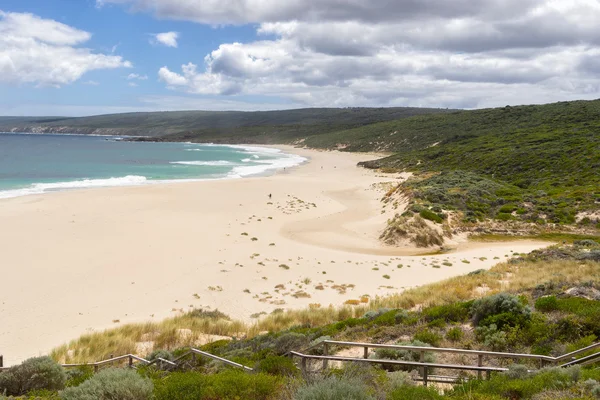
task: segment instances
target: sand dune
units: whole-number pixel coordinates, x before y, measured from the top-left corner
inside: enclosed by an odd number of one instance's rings
[[[275,309],[306,307],[309,303],[336,304],[368,294],[375,297],[491,266],[514,252],[527,252],[545,244],[534,242],[484,244],[441,256],[412,256],[407,249],[396,249],[381,245],[377,239],[388,215],[381,213],[381,190],[376,186],[393,178],[355,167],[357,162],[372,157],[364,155],[284,148],[311,158],[308,164],[271,176],[233,180],[85,190],[0,200],[0,351],[8,364],[43,353],[85,332],[104,329],[124,323],[160,319],[197,307],[217,308],[233,317],[250,320],[250,315]],[[332,286],[336,284],[354,284],[354,288],[341,295]],[[304,290],[311,298],[295,298],[290,294],[295,290]],[[433,269],[432,264],[443,260],[453,265]],[[288,291],[274,291],[278,284],[286,285]],[[314,288],[322,283],[325,291]]]

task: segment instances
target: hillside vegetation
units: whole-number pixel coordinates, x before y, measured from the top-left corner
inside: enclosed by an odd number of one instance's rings
[[[311,135],[347,129],[380,122],[431,113],[446,112],[449,110],[416,108],[311,108],[290,110],[250,112],[228,111],[183,111],[115,114],[76,118],[56,117],[0,117],[0,132],[71,133],[161,137],[160,140],[173,141],[189,141],[223,143],[286,143]]]
[[[424,208],[445,219],[448,212],[458,213],[463,223],[474,223],[486,220],[527,223],[533,228],[549,224],[561,226],[577,224],[579,229],[594,231],[600,228],[600,123],[600,101],[580,101],[537,106],[509,107],[420,117],[374,125],[375,137],[382,137],[382,132],[393,129],[415,138],[415,142],[407,148],[397,147],[396,141],[388,145],[397,152],[389,157],[360,164],[369,168],[382,168],[387,171],[406,170],[416,172],[416,177],[397,188],[417,206],[411,211],[419,213]],[[374,146],[358,139],[354,145],[368,150]],[[359,135],[364,129],[355,129],[352,135]]]
[[[505,373],[494,373],[489,381],[470,380],[451,388],[447,386],[427,389],[415,385],[410,377],[418,371],[400,371],[396,368],[360,367],[349,363],[322,373],[302,375],[290,360],[283,356],[290,350],[300,350],[326,339],[363,342],[392,343],[398,342],[427,347],[451,347],[540,354],[556,356],[588,346],[600,337],[600,287],[597,278],[600,272],[600,243],[592,240],[580,240],[571,245],[557,246],[525,255],[518,255],[488,271],[481,271],[418,288],[390,297],[375,299],[367,305],[342,308],[335,313],[330,309],[276,312],[256,324],[255,333],[236,340],[222,340],[202,346],[203,350],[255,368],[258,373],[250,374],[231,370],[217,362],[199,358],[188,364],[185,370],[167,373],[145,368],[135,373],[112,370],[94,376],[90,368],[73,371],[66,375],[46,359],[33,359],[10,371],[0,382],[0,388],[16,395],[28,393],[39,398],[70,399],[99,398],[164,399],[382,399],[553,399],[572,398],[592,400],[600,396],[599,369],[574,367],[566,369],[548,368],[533,372],[540,367],[536,361],[523,365],[514,365],[511,359],[488,359],[485,364],[511,368]],[[151,359],[158,357],[172,359],[184,353],[187,346],[195,344],[193,334],[178,338],[172,324],[127,325],[107,332],[87,335],[53,352],[54,359],[62,362],[93,360],[135,350],[135,343],[145,339],[144,332],[155,335],[157,340],[152,354],[139,354]],[[194,330],[197,325],[232,324],[231,332],[244,328],[216,311],[210,313],[193,311],[179,321],[179,328]],[[418,360],[420,355],[416,352],[379,349],[368,354],[373,359]],[[453,364],[474,363],[461,355],[425,354],[425,361]],[[43,368],[43,379],[37,379],[34,386],[21,384],[25,375],[34,373]],[[130,393],[140,390],[139,397],[119,397],[118,393]],[[329,355],[348,350],[330,346]],[[108,389],[114,394],[101,394]],[[476,376],[468,373],[463,378]]]

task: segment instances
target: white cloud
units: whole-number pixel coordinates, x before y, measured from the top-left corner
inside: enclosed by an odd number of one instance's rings
[[[127,76],[127,80],[147,80],[149,76],[145,75],[140,75],[136,73],[131,73]]]
[[[83,84],[93,86],[99,86],[100,84],[99,82],[91,80],[84,82],[83,83]]]
[[[31,83],[42,86],[59,86],[71,83],[79,79],[87,72],[92,70],[131,67],[130,63],[117,56],[94,53],[91,49],[76,47],[91,39],[91,34],[53,20],[43,19],[30,13],[13,13],[0,11],[0,82],[15,83]]]
[[[600,3],[596,0],[345,0],[175,0],[104,0],[97,3],[130,5],[134,10],[153,12],[157,17],[193,21],[206,24],[257,24],[257,33],[263,39],[245,43],[224,43],[204,57],[198,55],[180,69],[169,64],[158,71],[159,78],[170,89],[200,95],[275,95],[293,102],[313,106],[399,105],[457,107],[473,107],[549,101],[562,99],[600,97],[600,85],[595,81],[600,75]]]
[[[176,48],[179,46],[177,41],[179,37],[179,33],[171,31],[172,32],[167,32],[155,34],[152,35],[153,37],[151,41],[152,44],[158,43],[170,47]]]
[[[140,86],[136,83],[134,82],[130,82],[129,81],[128,86],[133,87],[137,87]]]

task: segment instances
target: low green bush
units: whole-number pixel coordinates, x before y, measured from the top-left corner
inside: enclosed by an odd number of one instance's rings
[[[558,302],[556,297],[554,296],[545,296],[537,299],[535,303],[535,308],[539,311],[543,312],[547,312],[554,311],[558,309]]]
[[[375,359],[380,359],[399,360],[413,362],[419,362],[421,354],[420,351],[407,350],[403,349],[395,349],[381,348],[374,351],[370,358]],[[398,345],[422,347],[433,347],[429,344],[418,340],[414,340],[411,342],[399,342]],[[411,371],[417,368],[413,366],[390,366],[384,366],[384,368],[389,371]],[[430,363],[434,363],[436,360],[435,354],[431,352],[425,352],[424,357],[424,362]]]
[[[249,374],[238,370],[228,370],[214,375],[206,375],[195,372],[179,372],[171,373],[166,377],[154,380],[154,400],[240,400],[244,399],[261,400],[272,400],[279,399],[283,388],[283,382],[282,378],[262,373]]]
[[[309,339],[304,335],[300,333],[292,332],[284,333],[277,338],[273,344],[273,351],[278,355],[283,355],[290,351],[295,350],[302,350],[307,347],[309,343]]]
[[[354,380],[350,380],[334,376],[332,376],[300,387],[295,394],[293,400],[372,400],[376,399],[370,393],[369,387],[360,381]]]
[[[446,338],[451,341],[456,342],[460,341],[464,336],[464,334],[463,330],[459,327],[454,327],[449,330],[448,330],[446,334]]]
[[[456,302],[454,303],[426,308],[421,312],[426,321],[432,321],[438,319],[442,319],[448,322],[465,322],[469,317],[469,309],[472,303],[472,302]]]
[[[67,379],[66,383],[66,387],[71,387],[78,386],[82,383],[94,376],[94,369],[90,366],[84,366],[82,367],[74,368],[66,370]]]
[[[387,398],[389,400],[434,400],[443,399],[443,396],[438,393],[434,388],[429,388],[421,386],[405,386],[396,389],[391,392]]]
[[[427,343],[435,347],[438,347],[443,339],[442,336],[436,333],[426,329],[425,329],[418,332],[414,335],[414,340],[417,341]]]
[[[419,215],[423,218],[440,224],[443,222],[443,218],[439,215],[432,211],[427,209],[424,209],[420,211]]]
[[[44,389],[56,391],[64,388],[67,379],[67,375],[62,367],[49,357],[41,357],[31,358],[16,366],[11,367],[10,369],[0,374],[0,392],[10,396],[18,396],[26,394],[31,391]]]
[[[299,374],[299,370],[291,359],[287,357],[277,356],[269,356],[259,361],[255,368],[255,370],[269,374],[273,375],[284,376],[295,376]]]
[[[112,400],[116,399],[123,400],[147,400],[152,398],[153,388],[152,381],[139,375],[136,371],[128,369],[119,369],[114,368],[101,371],[78,386],[65,389],[60,395],[62,400]]]
[[[148,355],[146,359],[150,361],[153,361],[159,358],[165,359],[170,361],[174,359],[173,355],[170,351],[166,350],[155,350],[149,355]]]
[[[526,319],[530,318],[531,314],[530,308],[522,304],[521,300],[517,297],[507,293],[500,293],[495,295],[476,300],[472,305],[470,310],[474,324],[477,325],[483,320],[490,317],[501,314],[507,314],[511,315],[515,318],[520,317]]]

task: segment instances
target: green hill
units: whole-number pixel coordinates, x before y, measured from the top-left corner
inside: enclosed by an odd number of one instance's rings
[[[467,219],[474,220],[490,217],[505,220],[521,220],[540,223],[544,222],[598,224],[598,215],[588,216],[579,213],[586,211],[593,213],[600,210],[600,101],[577,101],[538,106],[508,107],[496,109],[469,111],[389,122],[372,126],[373,137],[384,137],[384,132],[394,129],[403,141],[413,137],[413,142],[404,147],[397,141],[388,141],[388,148],[397,152],[390,157],[361,164],[366,167],[443,173],[408,185],[410,191],[429,208],[458,209],[467,213]],[[373,149],[365,140],[353,140],[353,148]],[[351,133],[358,137],[366,129],[354,129]]]
[[[0,131],[19,132],[101,134],[113,134],[139,136],[160,136],[171,135],[162,140],[176,141],[192,139],[196,141],[232,142],[257,141],[251,137],[258,135],[264,138],[262,142],[285,141],[312,134],[347,129],[379,122],[398,119],[423,114],[445,112],[449,110],[414,108],[312,108],[306,109],[252,112],[226,111],[222,112],[210,111],[185,111],[115,114],[76,118],[58,117],[0,117]]]

